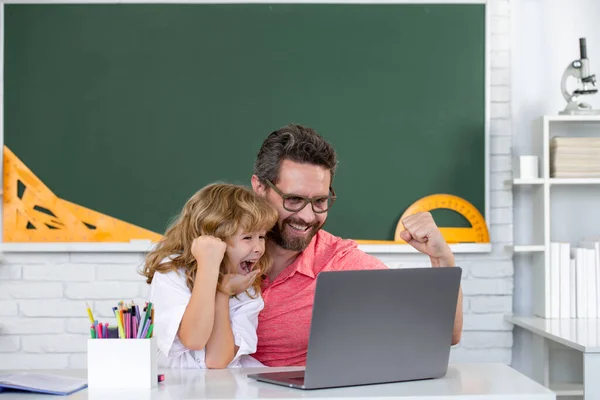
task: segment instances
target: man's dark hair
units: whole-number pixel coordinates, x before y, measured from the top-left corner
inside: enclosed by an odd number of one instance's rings
[[[290,124],[279,129],[271,133],[264,141],[258,153],[254,166],[254,174],[263,182],[269,180],[273,183],[277,183],[281,164],[286,159],[294,162],[310,164],[324,167],[330,170],[332,182],[337,165],[337,157],[334,149],[328,142],[313,129],[299,125],[294,124]]]

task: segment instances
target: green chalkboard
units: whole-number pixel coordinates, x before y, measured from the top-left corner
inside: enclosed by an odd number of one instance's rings
[[[186,4],[5,4],[4,112],[4,142],[58,197],[160,233],[193,192],[212,181],[225,181],[249,185],[254,159],[263,139],[275,129],[292,122],[313,127],[334,145],[340,157],[339,171],[333,184],[339,199],[328,216],[327,229],[337,235],[358,239],[392,239],[399,216],[413,201],[432,193],[452,193],[472,202],[483,215],[485,211],[485,7],[481,4]]]

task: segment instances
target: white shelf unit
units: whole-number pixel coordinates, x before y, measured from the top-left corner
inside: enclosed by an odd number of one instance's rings
[[[525,179],[517,178],[512,181],[508,181],[514,185],[537,185],[545,183],[545,180],[541,178],[529,179]]]
[[[596,379],[600,366],[600,343],[598,334],[600,323],[600,319],[547,319],[536,317],[507,316],[506,320],[511,323],[533,333],[534,337],[533,343],[535,368],[533,378],[555,392],[558,397],[583,397],[589,399],[597,399],[600,391],[600,380]],[[580,353],[583,364],[582,373],[583,371],[582,382],[569,383],[561,382],[552,382],[550,378],[550,362],[550,351],[554,349],[568,349]]]
[[[583,384],[573,383],[553,383],[549,385],[549,386],[552,391],[554,391],[557,397],[564,396],[568,396],[572,397],[579,396],[583,396]]]
[[[600,178],[547,178],[525,179],[517,178],[512,180],[506,181],[505,184],[510,185],[518,186],[523,185],[541,185],[545,184],[554,185],[600,185]]]
[[[600,185],[600,178],[551,178],[547,180],[549,185]]]
[[[507,246],[507,250],[511,250],[515,253],[529,253],[540,252],[544,252],[546,248],[545,245],[541,244],[542,245],[513,245]]]
[[[533,333],[534,373],[536,380],[553,390],[558,397],[569,396],[583,396],[587,399],[600,399],[600,380],[590,379],[600,366],[600,353],[590,351],[589,347],[581,347],[577,340],[565,339],[565,333],[573,330],[573,324],[588,326],[588,322],[596,326],[600,326],[600,320],[579,320],[575,318],[565,320],[544,318],[543,301],[546,288],[544,281],[540,279],[550,262],[550,243],[555,242],[568,242],[575,246],[587,237],[600,235],[600,178],[550,178],[550,140],[555,136],[593,136],[600,137],[600,116],[557,116],[544,116],[541,120],[541,135],[534,137],[533,154],[539,157],[541,177],[534,179],[520,179],[516,173],[514,180],[505,183],[512,186],[515,192],[528,195],[523,202],[532,211],[523,218],[515,218],[515,225],[527,230],[526,237],[517,239],[515,244],[511,247],[516,257],[528,257],[528,267],[533,268],[534,316],[523,318],[508,316],[507,321]],[[577,376],[574,383],[552,382],[551,371],[555,366],[556,358],[550,366],[550,355],[556,342],[564,350],[583,354],[583,376]],[[591,330],[595,344],[600,344],[600,328]],[[593,201],[596,205],[594,210]]]

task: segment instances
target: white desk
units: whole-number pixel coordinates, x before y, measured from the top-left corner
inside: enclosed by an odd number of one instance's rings
[[[527,317],[507,316],[506,320],[534,334],[534,352],[535,374],[534,379],[545,386],[554,390],[557,394],[566,396],[583,395],[585,399],[600,399],[600,379],[598,378],[600,370],[600,319],[547,319],[535,317]],[[582,353],[583,357],[583,384],[554,384],[550,381],[549,366],[549,341],[557,343]]]
[[[215,370],[165,370],[165,382],[152,390],[137,390],[133,391],[88,389],[75,393],[66,399],[71,400],[93,399],[98,400],[142,400],[217,399],[267,399],[271,400],[284,399],[355,399],[448,400],[452,399],[481,400],[554,400],[555,396],[553,392],[504,364],[458,364],[449,366],[447,375],[443,378],[409,382],[307,391],[289,388],[255,381],[245,376],[249,373],[295,370],[299,368],[258,368]],[[0,393],[0,400],[42,400],[57,399],[57,396],[47,396],[32,394]],[[41,371],[85,378],[86,370]]]

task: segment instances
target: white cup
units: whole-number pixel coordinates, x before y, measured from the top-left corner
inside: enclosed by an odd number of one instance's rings
[[[520,156],[520,179],[534,179],[539,178],[538,157],[533,155],[528,155],[524,156]]]

